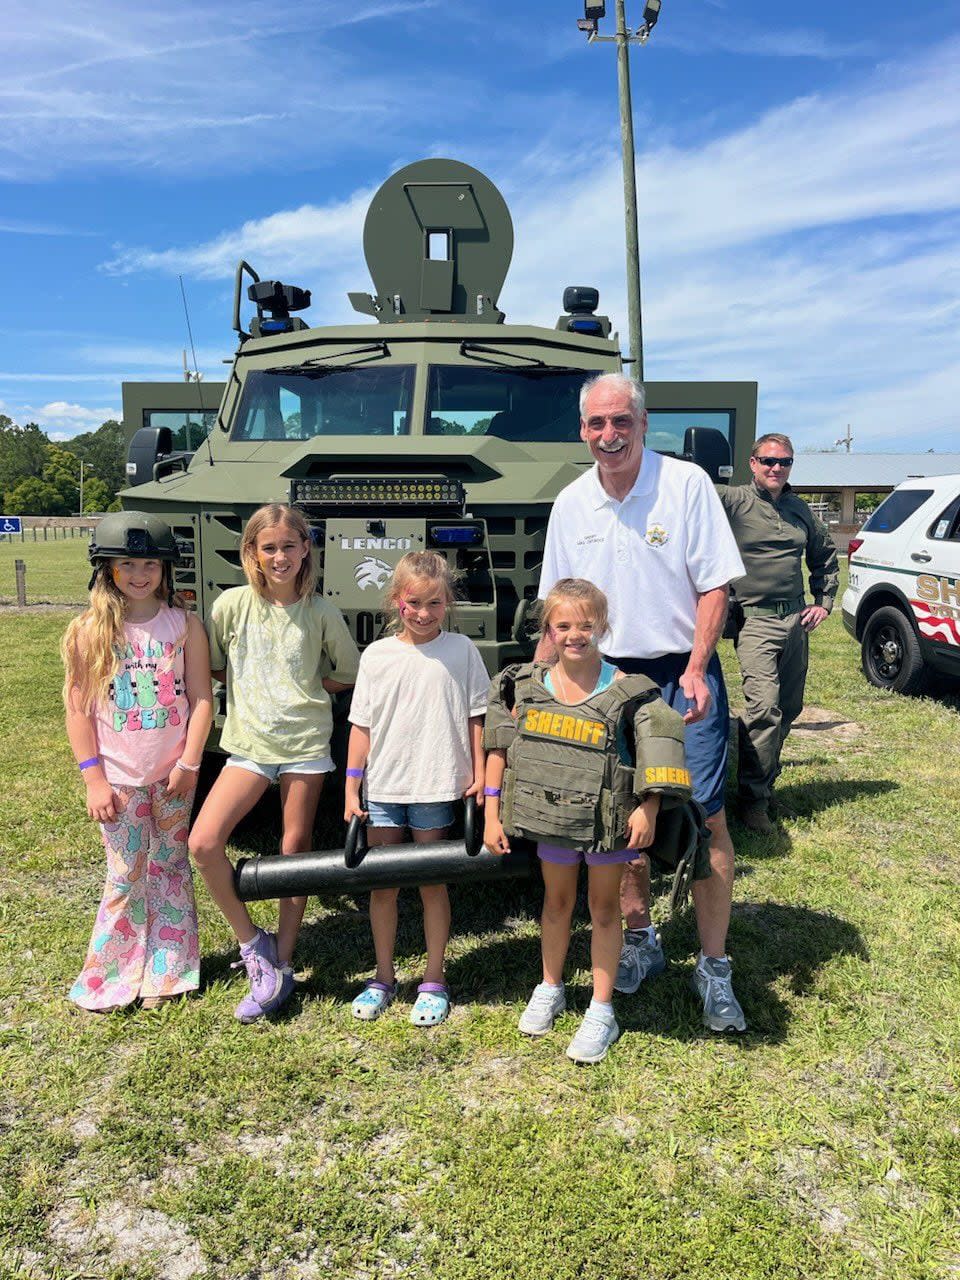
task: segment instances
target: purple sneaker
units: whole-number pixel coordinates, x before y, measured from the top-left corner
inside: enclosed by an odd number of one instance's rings
[[[288,967],[281,968],[278,963],[276,935],[263,930],[258,929],[256,937],[248,944],[241,946],[241,959],[231,967],[245,967],[250,983],[250,992],[235,1009],[235,1016],[240,1022],[249,1023],[277,1009],[289,998],[294,988],[292,969]]]

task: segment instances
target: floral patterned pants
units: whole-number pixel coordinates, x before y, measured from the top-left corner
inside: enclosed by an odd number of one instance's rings
[[[85,1009],[102,1010],[128,1004],[139,998],[172,995],[196,989],[199,984],[198,928],[187,842],[192,797],[165,797],[165,780],[145,787],[114,788],[123,807],[115,822],[100,825],[107,857],[107,878],[83,968],[68,996]]]

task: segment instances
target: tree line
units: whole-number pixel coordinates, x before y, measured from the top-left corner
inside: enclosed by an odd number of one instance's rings
[[[126,485],[124,435],[119,421],[107,420],[96,430],[81,434],[68,441],[52,441],[35,422],[21,426],[0,413],[0,495],[3,515],[70,515],[79,513],[81,461],[83,465],[83,512],[100,512],[120,509],[116,493]]]

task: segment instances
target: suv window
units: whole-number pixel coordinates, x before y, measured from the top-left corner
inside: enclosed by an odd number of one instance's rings
[[[933,490],[908,489],[893,492],[884,500],[863,526],[863,531],[875,533],[888,533],[897,529],[931,497]]]
[[[933,540],[960,541],[960,496],[959,494],[933,522],[928,532],[928,536]]]

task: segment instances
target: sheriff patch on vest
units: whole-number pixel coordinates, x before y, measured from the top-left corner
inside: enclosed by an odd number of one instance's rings
[[[547,668],[537,663],[507,668],[492,681],[484,734],[485,749],[507,751],[501,815],[506,834],[542,840],[589,853],[623,847],[628,816],[646,794],[660,793],[663,808],[684,803],[691,798],[691,786],[684,756],[682,718],[661,700],[657,686],[643,675],[627,676],[574,706],[558,702],[542,681]]]

